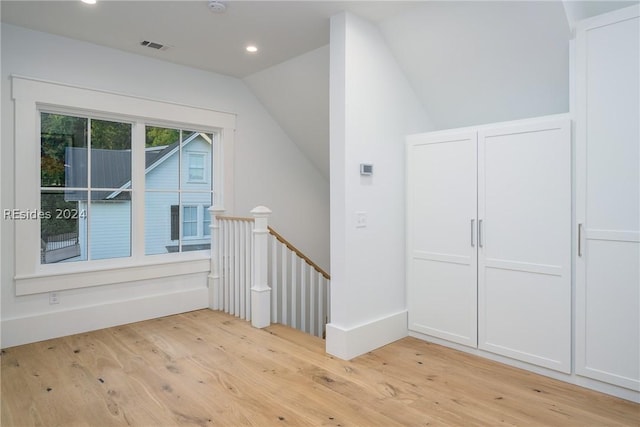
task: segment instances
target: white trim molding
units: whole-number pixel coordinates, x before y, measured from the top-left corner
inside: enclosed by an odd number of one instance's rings
[[[6,319],[2,320],[1,329],[2,340],[1,347],[5,348],[80,333],[166,316],[207,308],[208,304],[208,290],[206,286],[169,292],[121,301],[114,301],[103,304],[77,307],[70,309]]]
[[[39,212],[40,200],[40,138],[38,126],[40,110],[81,113],[85,115],[123,120],[134,124],[133,135],[132,157],[136,164],[144,163],[144,144],[134,142],[144,140],[144,125],[149,124],[186,128],[215,133],[213,153],[215,177],[214,204],[233,206],[233,170],[236,115],[203,108],[52,82],[13,75],[12,80],[12,95],[15,111],[15,204],[12,208],[19,212]],[[134,200],[132,213],[131,256],[126,258],[41,265],[39,252],[40,222],[38,218],[15,221],[15,271],[16,295],[23,295],[125,282],[206,271],[209,255],[208,250],[197,254],[186,253],[144,256],[144,173],[139,166],[132,171],[133,178],[142,183],[133,189]]]
[[[349,328],[345,328],[332,323],[326,324],[326,352],[345,360],[349,360],[373,350],[408,336],[407,321],[407,310],[386,316],[361,325]]]

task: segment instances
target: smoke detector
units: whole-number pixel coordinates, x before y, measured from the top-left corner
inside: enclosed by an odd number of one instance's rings
[[[226,5],[222,2],[217,0],[210,0],[208,4],[208,7],[211,12],[219,14],[224,13],[226,9]]]

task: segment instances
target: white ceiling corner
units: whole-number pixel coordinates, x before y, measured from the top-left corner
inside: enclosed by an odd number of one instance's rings
[[[437,128],[453,127],[568,111],[568,46],[572,25],[579,20],[636,3],[617,1],[340,1],[226,1],[227,9],[224,14],[213,14],[208,9],[206,0],[168,1],[164,0],[130,1],[99,0],[94,7],[78,1],[18,1],[2,0],[0,16],[4,22],[243,79],[282,128],[327,179],[329,175],[329,17],[346,9],[379,25],[388,45]],[[167,45],[169,49],[159,52],[139,45],[143,39]],[[243,49],[250,42],[261,48],[257,55],[248,55]]]

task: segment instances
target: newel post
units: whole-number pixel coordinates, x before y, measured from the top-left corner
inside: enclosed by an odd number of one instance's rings
[[[208,277],[209,299],[209,308],[213,310],[223,310],[222,293],[220,275],[220,267],[222,263],[222,256],[220,242],[220,222],[217,217],[224,214],[224,208],[211,206],[207,209],[210,215],[210,232],[211,244],[210,273]]]
[[[266,207],[259,206],[250,211],[254,218],[253,241],[253,260],[252,273],[251,302],[251,316],[252,326],[259,328],[263,328],[270,325],[271,313],[271,289],[267,283],[268,275],[268,218],[272,211]]]

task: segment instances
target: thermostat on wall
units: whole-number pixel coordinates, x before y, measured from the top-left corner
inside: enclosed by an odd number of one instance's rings
[[[363,175],[372,175],[373,173],[373,165],[371,164],[367,164],[361,163],[360,166],[360,174]]]

